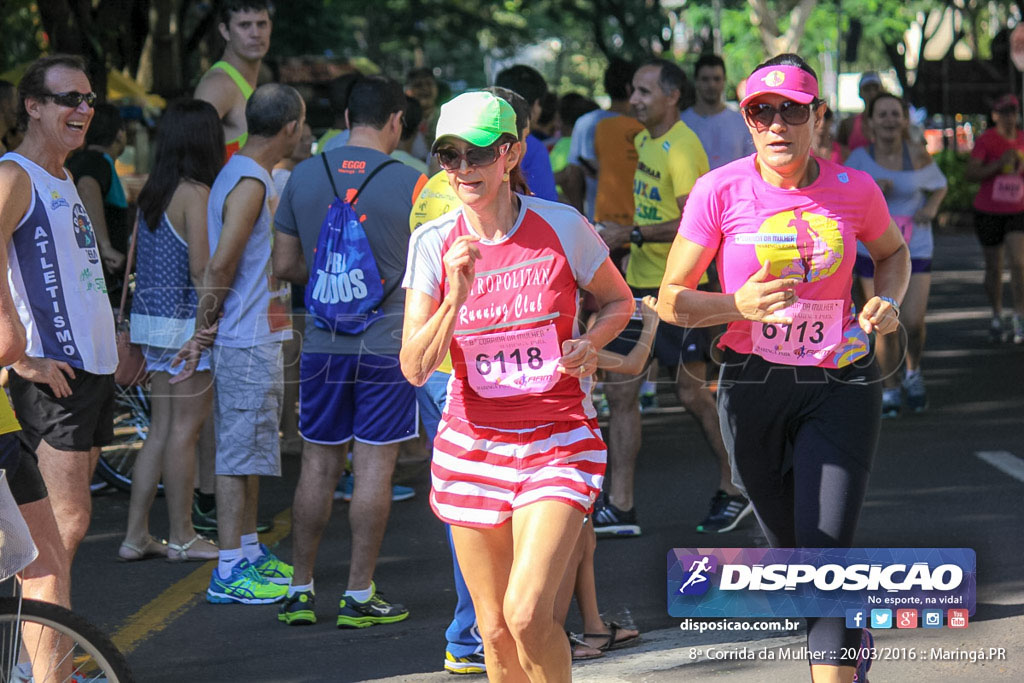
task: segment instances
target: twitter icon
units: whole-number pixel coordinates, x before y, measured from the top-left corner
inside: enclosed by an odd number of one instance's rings
[[[871,628],[878,629],[887,629],[892,628],[892,611],[889,609],[871,609]]]

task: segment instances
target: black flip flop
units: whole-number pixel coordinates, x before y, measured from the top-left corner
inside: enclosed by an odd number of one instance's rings
[[[599,648],[594,647],[588,644],[583,640],[569,632],[565,631],[570,644],[570,648],[573,662],[591,660],[603,657],[605,652]],[[586,655],[577,655],[577,647],[584,647],[597,650],[598,654]]]
[[[590,638],[597,639],[604,639],[605,642],[594,648],[604,652],[624,647],[628,644],[633,643],[639,638],[639,633],[635,636],[618,640],[616,640],[616,636],[619,631],[624,629],[620,625],[614,622],[605,622],[605,626],[609,629],[610,633],[583,633],[583,640]]]

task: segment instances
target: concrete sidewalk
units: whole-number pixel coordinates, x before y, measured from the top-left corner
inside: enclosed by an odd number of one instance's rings
[[[720,680],[726,676],[731,683],[762,683],[766,681],[809,681],[807,662],[802,658],[806,642],[805,632],[789,633],[767,638],[725,641],[709,633],[699,637],[673,628],[644,633],[638,645],[609,653],[600,659],[577,663],[573,667],[573,681],[580,683],[647,683]],[[871,667],[870,680],[874,683],[917,680],[926,681],[985,682],[1020,680],[1024,677],[1024,619],[1020,605],[989,605],[991,613],[1008,612],[1014,616],[971,622],[966,630],[938,629],[874,630],[877,658]],[[390,682],[411,681],[436,682],[462,680],[442,671],[377,679]],[[467,680],[483,681],[483,676],[466,676]]]

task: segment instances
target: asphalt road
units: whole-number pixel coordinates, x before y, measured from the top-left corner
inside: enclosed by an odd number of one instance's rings
[[[1024,347],[990,344],[987,333],[988,315],[981,289],[980,252],[972,236],[939,236],[925,367],[932,407],[924,414],[885,422],[856,544],[869,547],[972,547],[978,558],[978,609],[968,630],[876,632],[877,645],[924,653],[910,662],[896,654],[874,665],[871,681],[934,680],[1020,680],[1024,672],[1024,555],[1021,499],[1024,489]],[[202,599],[213,564],[121,563],[115,561],[129,501],[125,493],[97,495],[92,526],[74,567],[74,607],[115,636],[141,681],[272,681],[443,680],[444,632],[454,604],[450,560],[442,526],[427,508],[427,473],[421,468],[409,482],[418,492],[413,500],[394,504],[375,580],[388,598],[408,605],[412,616],[402,623],[354,631],[337,631],[332,618],[346,578],[349,536],[346,505],[338,502],[321,551],[316,578],[320,623],[311,627],[289,628],[276,622],[276,606],[209,605]],[[740,644],[734,634],[684,632],[665,606],[666,554],[672,547],[751,547],[765,544],[751,520],[730,534],[712,538],[694,532],[716,486],[716,465],[693,420],[676,408],[645,417],[643,449],[637,476],[637,499],[643,537],[600,541],[596,559],[600,605],[608,618],[636,625],[645,634],[640,645],[575,668],[576,679],[589,681],[752,680],[802,680],[807,670],[802,661],[747,660],[744,653],[802,646],[801,633],[783,633]],[[289,459],[282,479],[265,481],[260,505],[265,515],[276,515],[278,525],[268,538],[283,559],[290,558],[289,511],[299,463]],[[970,662],[970,650],[1007,646],[1006,659]],[[166,528],[162,501],[157,500],[151,525],[156,534]]]

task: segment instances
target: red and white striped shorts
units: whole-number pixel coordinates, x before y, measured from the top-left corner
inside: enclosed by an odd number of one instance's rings
[[[444,414],[435,439],[431,469],[432,481],[430,505],[441,521],[454,525],[491,528],[500,526],[510,519],[514,510],[541,500],[559,500],[588,514],[602,487],[607,454],[596,420],[555,422],[527,421],[504,423],[499,427],[476,425],[457,417]]]

